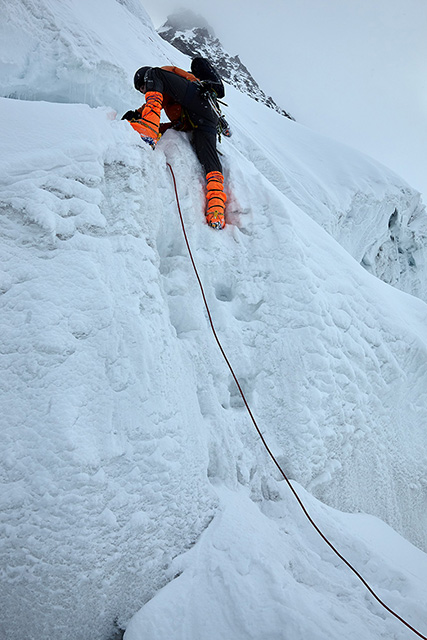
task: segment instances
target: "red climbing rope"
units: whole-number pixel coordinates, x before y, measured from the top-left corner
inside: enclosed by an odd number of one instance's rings
[[[420,638],[423,640],[427,640],[427,637],[418,631],[403,618],[387,605],[374,591],[363,577],[353,566],[336,548],[329,540],[312,518],[308,512],[300,497],[274,455],[267,443],[254,417],[238,379],[229,361],[216,332],[207,300],[205,294],[202,282],[196,266],[188,239],[181,209],[179,199],[175,176],[171,165],[167,163],[172,176],[177,204],[182,230],[189,255],[200,289],[212,331],[220,351],[229,369],[238,389],[253,424],[261,440],[271,459],[284,479],[305,515],[318,534],[330,548],[340,559],[357,577],[379,604]]]

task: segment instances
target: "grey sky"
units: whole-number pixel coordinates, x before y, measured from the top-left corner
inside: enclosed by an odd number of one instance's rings
[[[425,71],[427,59],[427,0],[264,0],[257,2],[250,0],[140,0],[158,28],[167,15],[180,7],[190,8],[207,19],[230,54],[238,53],[265,91],[302,123],[368,153],[400,174],[427,197],[427,75]]]

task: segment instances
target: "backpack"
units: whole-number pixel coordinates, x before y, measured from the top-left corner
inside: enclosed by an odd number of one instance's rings
[[[191,63],[191,71],[203,84],[209,91],[214,91],[218,99],[224,98],[225,94],[225,90],[224,85],[219,74],[209,60],[203,57],[199,56],[193,59]]]
[[[222,114],[218,99],[225,97],[225,89],[222,81],[218,73],[211,63],[206,58],[200,57],[195,57],[191,64],[191,73],[175,66],[163,66],[162,69],[176,74],[192,82],[196,82],[201,85],[202,93],[204,94],[212,108],[218,116],[217,132],[220,142],[222,134],[226,137],[231,137],[232,133],[228,124],[225,118]],[[164,102],[163,104],[166,114],[173,123],[161,124],[161,133],[172,127],[183,131],[188,130],[187,124],[182,121],[182,117],[185,112],[180,104],[174,103],[170,104]]]

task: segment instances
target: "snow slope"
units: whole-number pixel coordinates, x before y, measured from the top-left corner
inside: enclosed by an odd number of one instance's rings
[[[400,629],[393,618],[383,616],[377,607],[366,601],[361,584],[325,551],[325,545],[307,529],[307,522],[290,501],[289,494],[279,490],[276,502],[265,502],[261,510],[244,491],[220,491],[222,510],[194,548],[174,561],[170,569],[171,582],[132,618],[125,635],[125,640],[165,640],[172,637],[176,640],[226,638],[235,640],[313,638],[320,640],[339,638],[375,640],[382,638],[409,638],[412,634],[408,630]],[[367,516],[343,514],[316,504],[312,497],[298,488],[316,519],[346,554],[347,558],[355,559],[364,574],[390,604],[402,607],[411,618],[425,623],[424,601],[426,596],[425,575],[421,567],[425,566],[425,554],[407,544],[380,521]],[[405,559],[396,561],[397,547]],[[381,549],[373,557],[372,548]]]
[[[232,90],[227,93],[235,136],[222,147],[229,200],[227,230],[217,234],[203,222],[204,178],[186,135],[168,131],[153,154],[115,114],[139,103],[131,86],[133,71],[145,62],[188,64],[156,35],[138,2],[103,2],[101,22],[98,3],[50,2],[2,4],[12,38],[2,50],[0,114],[5,126],[1,133],[1,378],[1,636],[8,639],[107,640],[147,603],[128,625],[126,640],[182,638],[406,638],[412,634],[379,607],[308,525],[261,446],[212,337],[182,237],[167,162],[173,165],[190,240],[218,331],[267,440],[323,528],[391,606],[426,634],[426,529],[427,307],[425,302],[384,283],[360,266],[359,260],[388,233],[390,216],[404,235],[423,228],[426,214],[409,186],[382,166],[285,119]],[[418,235],[418,260],[398,283],[412,291],[424,281],[422,235]]]

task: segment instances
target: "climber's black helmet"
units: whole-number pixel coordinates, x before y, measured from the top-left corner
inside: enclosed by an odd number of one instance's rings
[[[147,72],[151,67],[147,66],[144,66],[137,70],[134,76],[134,85],[135,89],[139,91],[143,91],[144,87],[144,79]]]

